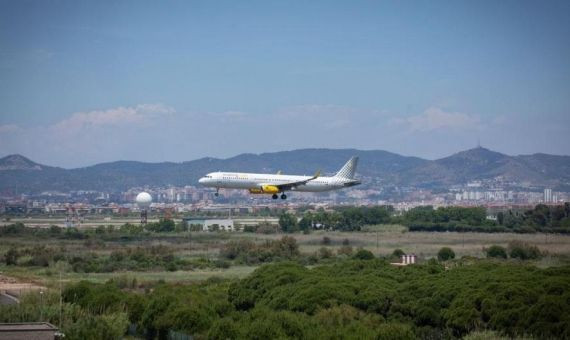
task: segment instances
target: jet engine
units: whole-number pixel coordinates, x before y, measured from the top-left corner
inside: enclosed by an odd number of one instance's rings
[[[256,189],[249,189],[249,192],[252,194],[275,194],[280,192],[279,188],[277,186],[271,185],[262,185],[259,189],[255,188]]]

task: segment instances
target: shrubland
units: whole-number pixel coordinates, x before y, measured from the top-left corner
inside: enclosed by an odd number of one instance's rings
[[[63,290],[63,310],[62,329],[68,338],[114,339],[126,334],[130,324],[130,335],[149,338],[165,338],[173,332],[185,334],[198,339],[254,339],[287,338],[328,339],[361,338],[396,339],[439,339],[501,337],[568,338],[570,334],[570,266],[542,269],[523,263],[482,260],[464,262],[457,260],[450,270],[434,261],[419,265],[395,267],[380,259],[346,259],[335,263],[308,268],[292,261],[264,265],[244,279],[231,281],[214,279],[191,285],[161,284],[142,290],[120,281],[110,281],[104,284],[81,282],[69,285]],[[24,298],[20,306],[0,306],[0,322],[36,321],[42,314],[45,320],[59,324],[58,299],[53,293],[40,304],[36,293]]]

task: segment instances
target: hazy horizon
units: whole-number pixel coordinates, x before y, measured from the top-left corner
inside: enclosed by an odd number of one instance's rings
[[[570,1],[391,2],[278,2],[256,1],[246,3],[177,1],[166,4],[142,1],[100,2],[50,1],[2,1],[0,9],[0,155],[21,154],[41,164],[72,168],[119,160],[152,162],[193,160],[204,157],[228,158],[243,153],[260,153],[309,148],[349,148],[386,151],[435,160],[477,146],[478,141],[486,148],[510,155],[541,153],[567,155],[570,142],[570,23],[567,19]]]

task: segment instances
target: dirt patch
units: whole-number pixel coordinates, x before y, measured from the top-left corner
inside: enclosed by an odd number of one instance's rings
[[[22,282],[15,278],[6,276],[0,274],[0,293],[7,293],[10,295],[19,297],[22,294],[31,291],[43,290],[47,290],[47,288],[34,283],[26,282]]]

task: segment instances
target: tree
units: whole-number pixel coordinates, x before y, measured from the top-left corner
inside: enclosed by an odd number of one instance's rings
[[[169,219],[161,219],[159,222],[155,223],[149,223],[146,225],[146,229],[150,231],[157,232],[171,232],[175,230],[175,223],[173,220]]]
[[[173,220],[169,219],[163,219],[158,223],[160,224],[160,228],[159,231],[162,232],[173,232],[175,229],[175,223]]]
[[[374,259],[374,254],[370,251],[362,248],[358,250],[354,256],[355,259],[364,260],[369,260]]]
[[[405,255],[404,251],[400,249],[395,249],[392,254],[392,257],[400,258],[403,255]]]
[[[453,250],[451,248],[447,247],[443,247],[439,250],[438,255],[438,259],[441,261],[445,261],[456,258],[455,257],[455,254]]]
[[[507,257],[507,253],[505,248],[497,245],[494,245],[492,246],[486,250],[487,257],[492,258],[501,258],[506,259]]]
[[[18,251],[14,248],[10,248],[5,255],[5,261],[6,265],[16,265],[19,255]]]
[[[497,222],[500,224],[498,225],[503,225],[504,221],[504,213],[502,212],[498,212],[497,215]]]
[[[301,231],[309,231],[312,227],[312,221],[306,216],[305,216],[299,221],[298,226]]]
[[[175,230],[177,232],[184,232],[188,231],[188,221],[184,220],[183,221],[177,224],[176,223]]]
[[[272,246],[276,254],[276,255],[289,258],[300,255],[299,254],[298,246],[295,238],[288,236],[284,236],[278,241],[274,241]]]
[[[279,218],[279,225],[282,231],[288,233],[294,232],[299,230],[298,225],[297,218],[293,215],[289,213],[285,212],[286,213],[281,214]]]

